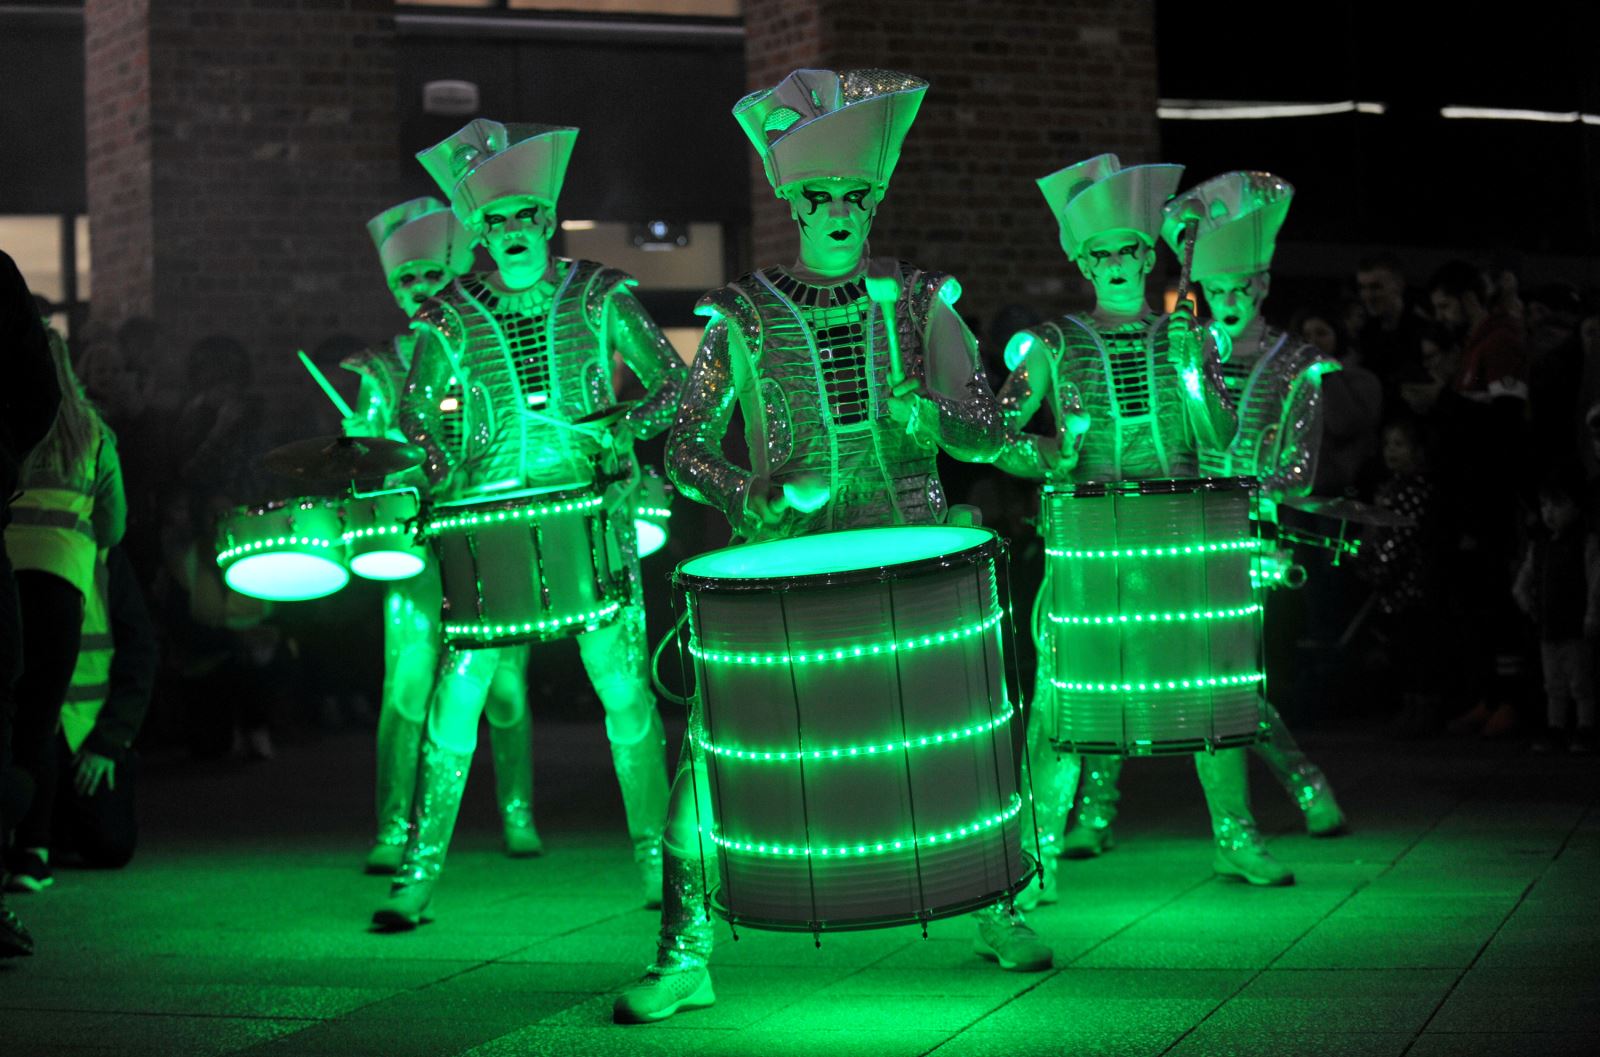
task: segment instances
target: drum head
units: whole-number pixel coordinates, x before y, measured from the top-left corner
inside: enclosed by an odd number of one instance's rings
[[[422,573],[426,563],[421,554],[411,550],[372,550],[352,555],[350,562],[351,571],[362,578],[381,581],[394,581],[408,579]]]
[[[349,582],[349,572],[337,561],[317,555],[288,551],[249,555],[238,559],[227,566],[224,573],[225,582],[234,591],[255,598],[272,601],[300,601],[321,598],[341,590]]]
[[[960,526],[903,526],[882,528],[847,530],[725,548],[690,559],[679,566],[676,575],[685,580],[791,582],[815,577],[834,579],[853,573],[872,573],[884,569],[936,561],[996,543],[997,537],[990,530]]]

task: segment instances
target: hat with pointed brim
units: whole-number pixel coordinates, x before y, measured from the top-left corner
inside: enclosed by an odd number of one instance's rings
[[[495,202],[509,197],[530,197],[553,208],[558,200],[578,132],[577,128],[534,124],[505,124],[478,118],[450,137],[416,157],[448,194],[457,217],[470,228],[476,225],[483,211]]]
[[[898,162],[904,139],[917,115],[929,82],[898,71],[869,69],[840,71],[803,69],[795,71],[776,87],[749,94],[736,104],[733,113],[761,157],[769,183],[777,194],[796,183],[823,178],[857,179],[868,183],[881,194],[887,186]]]
[[[1101,233],[1128,229],[1152,245],[1161,229],[1162,207],[1176,188],[1183,171],[1182,165],[1156,164],[1121,167],[1116,155],[1104,154],[1063,169],[1036,181],[1058,221],[1062,246],[1069,258],[1077,259],[1085,243]]]
[[[1197,281],[1220,275],[1248,275],[1268,271],[1275,251],[1277,238],[1295,194],[1291,184],[1268,172],[1240,171],[1223,174],[1195,186],[1172,200],[1166,208],[1162,236],[1176,251],[1180,249],[1185,216],[1198,217],[1191,275]]]
[[[370,220],[366,227],[377,249],[386,277],[408,262],[422,260],[438,262],[453,275],[460,275],[472,266],[472,239],[445,203],[428,195],[391,207]]]

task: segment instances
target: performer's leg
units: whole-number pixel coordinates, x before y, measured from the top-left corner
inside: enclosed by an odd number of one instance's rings
[[[498,649],[450,651],[430,701],[426,734],[422,746],[413,812],[414,825],[387,901],[374,913],[373,924],[391,930],[410,929],[428,919],[427,912],[453,831],[477,735],[477,726],[500,653]]]
[[[1061,856],[1070,859],[1094,858],[1116,846],[1111,826],[1116,817],[1120,793],[1118,787],[1123,764],[1123,757],[1104,755],[1076,756],[1079,774],[1070,825],[1061,843]]]
[[[645,886],[645,907],[654,909],[662,904],[661,840],[668,808],[664,731],[647,673],[647,645],[642,600],[634,600],[614,625],[579,636],[580,655],[605,712],[605,724],[637,864]]]
[[[1039,856],[1040,881],[1031,883],[1017,895],[1016,902],[1021,909],[1032,910],[1037,904],[1058,902],[1058,864],[1066,818],[1078,782],[1082,757],[1055,752],[1048,737],[1048,725],[1036,703],[1029,720],[1029,742],[1025,765],[1031,773],[1025,778],[1024,789],[1031,789],[1032,801],[1031,810],[1024,810],[1024,822],[1035,831],[1024,836],[1024,851]]]
[[[423,722],[438,666],[440,590],[437,567],[431,560],[419,576],[391,584],[384,601],[385,674],[377,734],[376,789],[377,837],[364,865],[368,873],[391,874],[398,868],[407,841],[421,745]]]
[[[531,719],[527,705],[527,666],[529,651],[525,645],[505,649],[493,675],[485,711],[488,724],[494,768],[497,800],[501,816],[506,852],[512,857],[529,857],[542,855],[544,849],[533,818],[533,771]]]
[[[1267,702],[1268,740],[1252,747],[1304,813],[1308,834],[1319,837],[1333,836],[1346,832],[1346,821],[1324,773],[1301,749],[1276,708]]]
[[[1213,868],[1219,874],[1243,879],[1251,884],[1277,886],[1294,884],[1294,876],[1291,870],[1270,855],[1259,833],[1249,806],[1247,757],[1244,749],[1229,749],[1211,753],[1198,753],[1194,756],[1197,771],[1211,815],[1215,845]]]
[[[707,1007],[715,1001],[708,965],[714,942],[714,923],[709,912],[707,892],[716,879],[717,857],[709,842],[712,821],[709,782],[702,754],[696,750],[692,738],[686,735],[670,794],[670,808],[662,842],[663,892],[660,929],[656,959],[644,976],[615,999],[613,1014],[617,1023],[643,1023],[665,1019],[680,1010]]]

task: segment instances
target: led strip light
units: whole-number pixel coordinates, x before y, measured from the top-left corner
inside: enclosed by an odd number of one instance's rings
[[[432,534],[464,528],[471,528],[487,524],[534,520],[553,514],[593,509],[602,505],[604,501],[603,497],[598,495],[570,501],[518,508],[442,517],[431,520],[424,527],[425,533]]]
[[[493,639],[506,638],[598,622],[618,612],[621,607],[621,602],[613,602],[594,611],[545,620],[515,624],[445,624],[445,634],[452,636],[468,636]]]
[[[1259,672],[1244,674],[1131,683],[1063,681],[1052,678],[1050,683],[1058,690],[1080,693],[1141,693],[1185,690],[1241,687],[1261,682],[1265,676]]]
[[[1053,558],[1082,559],[1117,559],[1155,557],[1174,557],[1247,551],[1258,549],[1260,540],[1253,538],[1205,544],[1159,547],[1145,547],[1121,549],[1093,549],[1083,550],[1046,547],[1046,556]]]
[[[1180,611],[1087,616],[1067,614],[1047,613],[1053,623],[1076,626],[1091,625],[1121,625],[1147,623],[1158,624],[1188,622],[1206,622],[1248,618],[1261,612],[1262,608],[1258,603],[1241,607],[1228,609],[1188,612]]]
[[[738,665],[765,666],[787,664],[810,664],[900,653],[973,638],[996,626],[1002,618],[1002,612],[997,608],[983,621],[950,631],[943,631],[894,642],[875,643],[806,652],[782,653],[745,653],[705,649],[695,640],[691,639],[689,648],[692,655],[708,662]]]
[[[719,846],[729,851],[789,858],[847,858],[892,854],[930,846],[941,846],[978,836],[1002,825],[1020,814],[1022,803],[1020,795],[1014,793],[1007,808],[999,813],[975,820],[971,823],[939,833],[892,840],[864,842],[853,845],[814,847],[783,842],[758,842],[730,840],[713,828],[712,839]]]
[[[309,546],[330,550],[334,545],[332,541],[308,537],[282,536],[278,538],[238,545],[221,552],[217,555],[217,562],[220,566],[234,557],[287,546]]]
[[[747,761],[793,762],[803,760],[818,761],[822,760],[873,757],[961,741],[992,731],[1009,723],[1014,714],[1014,708],[1008,703],[1004,712],[991,720],[965,727],[895,741],[811,750],[763,750],[716,744],[703,737],[695,736],[695,743],[705,750],[719,757]]]

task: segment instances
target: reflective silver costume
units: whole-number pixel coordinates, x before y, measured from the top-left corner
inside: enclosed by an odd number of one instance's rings
[[[740,279],[702,299],[699,310],[711,318],[680,407],[667,462],[673,480],[686,496],[720,509],[744,540],[868,526],[942,522],[947,505],[937,474],[937,447],[967,461],[991,460],[1001,429],[993,398],[979,372],[970,341],[941,343],[936,353],[926,352],[925,335],[935,326],[949,327],[955,315],[937,299],[950,278],[896,261],[902,291],[893,316],[906,377],[926,379],[928,399],[937,407],[936,446],[889,417],[890,375],[888,343],[881,310],[867,296],[860,278],[825,287],[807,285],[776,266]],[[792,511],[785,524],[765,531],[749,514],[747,493],[753,481],[810,472],[830,486],[830,502],[810,515]],[[734,467],[720,448],[736,402],[742,410],[752,469]],[[933,319],[936,304],[946,319]]]
[[[1316,471],[1316,459],[1322,435],[1320,374],[1330,363],[1312,346],[1293,341],[1287,333],[1264,326],[1259,319],[1233,344],[1232,353],[1221,365],[1222,376],[1237,409],[1239,426],[1233,442],[1225,449],[1200,449],[1200,468],[1206,476],[1253,476],[1261,479],[1263,491],[1274,499],[1309,494]]]

